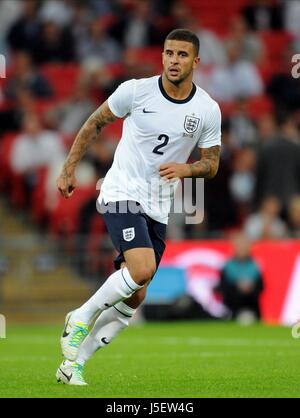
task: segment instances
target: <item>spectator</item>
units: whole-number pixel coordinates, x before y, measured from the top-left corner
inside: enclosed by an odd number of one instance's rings
[[[68,27],[61,27],[54,21],[48,21],[43,23],[41,30],[32,47],[34,61],[39,65],[47,63],[62,63],[71,62],[76,59],[75,48],[75,42],[72,33]]]
[[[289,235],[291,238],[300,239],[300,195],[298,195],[293,197],[290,201],[288,205],[288,209],[287,213],[288,215]]]
[[[283,120],[281,124],[281,134],[287,139],[297,144],[300,144],[300,133],[298,123],[298,115],[296,114],[291,113],[283,116]]]
[[[0,4],[0,46],[3,47],[3,42],[6,36],[7,32],[11,26],[19,17],[21,13],[22,9],[22,5],[20,1],[18,0],[2,0]]]
[[[39,19],[43,22],[54,21],[61,26],[70,25],[73,15],[71,5],[69,0],[48,0],[42,4],[41,10],[39,12]]]
[[[112,78],[109,80],[104,75],[104,78],[101,70],[98,78],[101,83],[103,90],[104,88],[105,97],[109,97],[113,92],[121,83],[126,81],[126,80],[135,78],[137,79],[145,77],[151,77],[154,72],[154,67],[150,62],[146,62],[139,59],[135,49],[128,49],[124,51],[122,61],[123,67],[122,71],[118,77]]]
[[[249,216],[245,223],[244,228],[246,234],[248,238],[253,240],[266,239],[281,239],[287,237],[287,229],[285,223],[280,219],[279,215],[281,210],[281,206],[280,202],[277,197],[273,196],[269,196],[264,199],[261,205],[261,207],[258,213],[255,213]]]
[[[111,13],[112,9],[112,2],[109,0],[88,0],[87,3],[91,6],[92,10],[95,14],[93,15],[100,16],[107,15]],[[78,3],[81,3],[81,1],[79,0]]]
[[[114,39],[121,45],[126,48],[139,48],[159,44],[161,39],[160,33],[157,32],[154,23],[151,4],[149,0],[133,0],[133,8],[131,12],[120,19],[117,23],[113,25],[109,32]]]
[[[226,63],[226,52],[223,44],[220,40],[212,31],[202,27],[201,22],[197,19],[195,19],[188,11],[188,16],[184,20],[181,25],[194,32],[198,36],[200,43],[200,51],[201,65],[207,66],[222,65]]]
[[[250,31],[246,22],[242,16],[237,16],[232,19],[230,31],[229,35],[226,40],[226,44],[229,45],[236,42],[240,47],[241,50],[240,55],[240,59],[249,61],[254,63],[258,63],[262,60],[264,53],[264,47],[262,42],[258,36]]]
[[[242,13],[248,24],[251,29],[259,31],[266,30],[281,30],[283,27],[283,18],[282,20],[283,13],[281,5],[269,0],[255,0],[255,1],[246,6],[242,9]],[[291,1],[288,0],[287,4]]]
[[[251,147],[245,147],[237,152],[235,156],[233,167],[233,172],[229,180],[229,188],[233,199],[237,208],[240,213],[240,217],[244,217],[248,212],[254,196],[255,186],[255,176],[256,154]]]
[[[22,121],[25,114],[35,112],[35,100],[30,91],[23,89],[19,89],[16,93],[16,98],[12,106],[0,112],[0,134],[11,131],[19,131],[22,126]]]
[[[52,96],[52,90],[47,81],[38,71],[33,65],[30,56],[27,52],[23,52],[19,51],[14,54],[13,59],[12,72],[8,79],[5,89],[5,94],[8,99],[12,100],[16,99],[17,94],[18,90],[26,90],[30,92],[33,97],[41,99],[42,98],[48,98]]]
[[[222,43],[218,38],[212,31],[205,28],[201,25],[201,22],[198,17],[194,17],[191,11],[186,4],[187,3],[180,1],[175,2],[171,10],[172,19],[173,21],[171,29],[182,27],[186,28],[194,32],[198,36],[200,43],[200,48],[201,66],[212,65],[220,65],[226,63],[226,54],[225,49]]]
[[[97,59],[101,60],[106,63],[111,63],[120,61],[120,49],[118,44],[111,37],[107,35],[106,31],[106,27],[103,20],[98,18],[92,21],[89,26],[89,29],[86,34],[82,38],[78,40],[77,51],[78,58],[82,61],[86,61],[90,59]]]
[[[286,30],[292,34],[296,38],[300,39],[300,5],[299,0],[289,0],[284,2],[284,4],[285,10],[283,15],[284,17],[284,25]]]
[[[234,108],[229,118],[230,124],[230,131],[232,138],[233,145],[238,149],[247,146],[254,145],[256,141],[256,128],[254,122],[249,115],[248,108],[248,101],[243,98],[238,98],[235,103]]]
[[[112,143],[109,138],[105,138],[104,132],[101,137],[101,140],[94,143],[89,156],[89,159],[93,166],[97,174],[97,179],[104,178],[104,177],[111,166],[113,161],[113,157],[116,145],[116,143]]]
[[[205,219],[208,224],[208,228],[210,232],[217,231],[219,234],[225,228],[231,227],[235,225],[237,221],[237,215],[236,206],[230,193],[229,186],[229,180],[232,174],[233,161],[234,155],[234,150],[230,133],[230,128],[228,120],[225,119],[222,124],[222,144],[219,171],[213,179],[209,181],[209,187],[205,187],[205,208],[207,212],[205,215]]]
[[[91,22],[95,17],[95,15],[88,7],[86,3],[83,3],[78,0],[73,3],[72,16],[71,29],[74,40],[76,47],[76,51],[78,48],[78,44],[81,42],[82,38],[86,37],[88,28]]]
[[[280,201],[284,209],[286,209],[287,204],[294,195],[300,194],[300,145],[294,142],[294,139],[289,137],[291,135],[290,131],[295,132],[295,128],[291,129],[289,126],[291,122],[286,118],[280,121],[280,130],[276,138],[262,145],[259,153],[256,174],[257,181],[256,188],[256,201],[260,202],[266,197],[270,195],[276,196]]]
[[[26,183],[29,189],[30,190],[34,184],[38,168],[49,167],[58,161],[61,161],[64,156],[64,152],[60,136],[53,132],[44,130],[39,119],[36,114],[28,114],[24,117],[23,126],[23,131],[16,139],[12,150],[11,161],[11,166],[14,172],[24,175]]]
[[[221,272],[221,277],[218,289],[223,297],[223,303],[231,310],[233,318],[242,321],[246,319],[245,315],[247,312],[247,323],[256,319],[260,319],[261,315],[259,303],[259,298],[263,288],[263,279],[259,268],[256,262],[253,258],[251,254],[250,244],[245,235],[241,233],[237,233],[233,238],[234,253],[233,257],[225,264]]]
[[[88,86],[81,82],[74,88],[74,91],[72,97],[50,109],[45,117],[47,123],[51,128],[59,130],[61,133],[69,135],[76,134],[90,114],[95,110],[95,106],[90,97],[90,92]]]
[[[241,59],[241,46],[236,42],[230,44],[227,49],[228,61],[226,65],[214,69],[209,79],[208,86],[208,92],[217,100],[225,102],[233,101],[235,99],[239,97],[247,98],[252,96],[261,95],[263,92],[263,84],[260,76],[255,66],[250,62]]]
[[[258,144],[259,148],[265,144],[266,143],[275,139],[278,134],[278,129],[274,115],[270,113],[268,113],[260,116],[257,121],[257,136],[256,143]]]
[[[30,51],[39,34],[40,26],[37,15],[38,11],[38,4],[39,4],[37,0],[23,0],[22,3],[23,8],[22,13],[18,20],[12,25],[8,32],[7,39],[8,44],[12,50],[23,50]]]

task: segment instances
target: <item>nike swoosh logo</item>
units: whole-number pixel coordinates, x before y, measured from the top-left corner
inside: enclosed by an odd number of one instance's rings
[[[106,338],[107,337],[103,337],[101,340],[104,344],[108,345],[109,343]]]
[[[144,113],[158,113],[155,111],[147,111],[144,107],[143,112]]]
[[[68,337],[70,333],[67,333],[66,330],[69,323],[70,317],[69,318],[65,326],[63,333],[63,338]]]
[[[62,374],[66,377],[68,381],[70,381],[73,375],[72,374],[69,376],[62,371],[60,367],[59,371],[60,370]]]

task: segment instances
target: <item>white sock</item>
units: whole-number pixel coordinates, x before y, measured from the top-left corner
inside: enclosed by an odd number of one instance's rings
[[[99,317],[96,321],[92,330],[83,342],[80,348],[78,356],[76,360],[78,364],[84,365],[87,360],[100,348],[102,348],[109,344],[119,333],[129,325],[129,321],[134,314],[136,310],[121,302],[120,302],[112,307],[101,313]]]
[[[73,313],[72,318],[75,322],[82,322],[86,324],[89,324],[95,316],[105,310],[119,302],[130,297],[135,292],[143,287],[138,285],[131,277],[127,267],[125,267],[113,273],[93,296],[85,303]]]

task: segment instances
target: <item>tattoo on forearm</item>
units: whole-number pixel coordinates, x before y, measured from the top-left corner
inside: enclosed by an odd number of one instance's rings
[[[197,177],[209,179],[214,177],[217,174],[219,163],[221,146],[215,146],[208,148],[202,148],[200,152],[201,156],[200,160],[190,165],[191,172],[193,177]]]
[[[112,122],[117,119],[112,113],[109,108],[106,102],[105,102],[92,114],[82,127],[74,141],[68,156],[63,167],[63,171],[62,175],[68,177],[70,172],[72,172],[85,153],[92,142],[95,141],[104,126]]]

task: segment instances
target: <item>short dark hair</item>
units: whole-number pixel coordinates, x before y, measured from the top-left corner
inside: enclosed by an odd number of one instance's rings
[[[191,31],[187,29],[175,29],[168,34],[165,40],[165,41],[170,40],[175,40],[189,42],[193,44],[196,54],[198,57],[200,47],[200,43],[199,39],[196,34]]]

